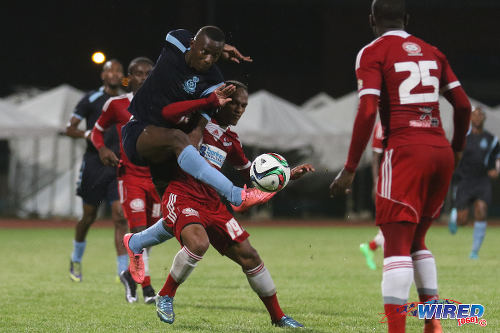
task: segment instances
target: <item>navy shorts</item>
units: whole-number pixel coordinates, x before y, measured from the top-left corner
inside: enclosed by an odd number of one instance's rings
[[[147,164],[143,158],[138,154],[136,147],[137,141],[139,136],[143,131],[147,124],[136,119],[132,117],[122,128],[122,143],[124,151],[130,161],[134,164],[140,166],[147,166]]]
[[[117,171],[115,167],[104,166],[101,162],[97,153],[85,153],[80,170],[79,178],[77,184],[77,195],[81,197],[84,203],[97,206],[104,200],[105,200],[109,203],[119,200],[117,178]]]
[[[457,186],[456,191],[455,205],[457,209],[466,209],[476,200],[480,200],[484,201],[489,206],[491,202],[492,190],[492,186],[490,178],[486,177],[477,179],[460,181]]]

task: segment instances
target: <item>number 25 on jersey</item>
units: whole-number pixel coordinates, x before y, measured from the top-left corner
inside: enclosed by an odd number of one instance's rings
[[[399,96],[401,104],[409,104],[426,103],[437,102],[439,97],[439,78],[430,75],[430,69],[438,69],[436,61],[425,61],[413,62],[409,61],[407,62],[401,62],[395,63],[395,72],[410,72],[410,76],[402,82],[399,87]],[[430,86],[434,88],[433,92],[427,93],[411,93],[412,90],[419,85],[420,82],[424,86]]]

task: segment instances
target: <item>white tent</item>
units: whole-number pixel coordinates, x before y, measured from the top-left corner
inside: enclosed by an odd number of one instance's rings
[[[26,117],[19,109],[17,105],[4,101],[0,101],[0,139],[11,139],[17,137],[33,137],[50,134],[55,132],[55,127],[51,126],[43,119],[35,116],[31,117]]]

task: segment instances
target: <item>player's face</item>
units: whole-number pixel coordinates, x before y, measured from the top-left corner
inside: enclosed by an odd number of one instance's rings
[[[238,88],[235,93],[231,96],[232,100],[226,104],[224,106],[217,114],[217,119],[220,125],[224,126],[231,125],[236,125],[241,117],[245,111],[248,104],[248,92],[242,88]]]
[[[129,84],[131,89],[134,93],[137,92],[152,71],[152,67],[150,64],[144,63],[138,63],[132,67],[128,77],[129,81]]]
[[[106,63],[103,68],[103,73],[102,71],[101,77],[105,85],[114,88],[119,87],[123,78],[124,74],[123,73],[123,68],[122,66],[119,62],[113,61]]]
[[[215,64],[221,55],[225,43],[215,41],[209,38],[205,35],[198,35],[196,39],[191,42],[191,46],[189,58],[188,63],[189,66],[200,72],[205,72],[209,70],[213,64]]]
[[[473,127],[480,128],[483,126],[485,119],[485,115],[483,111],[479,108],[476,108],[471,114],[471,122],[473,126]]]

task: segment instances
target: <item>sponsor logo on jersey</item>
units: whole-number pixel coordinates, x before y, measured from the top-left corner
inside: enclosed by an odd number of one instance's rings
[[[402,44],[402,48],[407,52],[409,56],[420,56],[422,55],[421,51],[421,47],[417,44],[412,42],[406,42]]]
[[[484,319],[479,319],[483,317],[486,308],[480,304],[463,304],[457,301],[449,299],[436,299],[425,302],[414,302],[405,304],[398,307],[395,311],[403,315],[416,317],[422,320],[434,318],[442,320],[445,319],[455,319],[459,327],[466,324],[475,324],[483,327],[487,326],[487,321]],[[380,322],[383,323],[387,322],[389,314],[386,313]]]
[[[133,212],[139,212],[144,211],[145,205],[144,201],[142,199],[138,198],[131,200],[129,205]]]
[[[199,215],[198,211],[192,208],[185,208],[182,210],[182,214],[184,214],[186,216],[195,216],[199,217]]]
[[[217,147],[210,145],[206,144],[202,144],[200,148],[200,155],[201,155],[211,163],[216,166],[220,168],[221,168],[224,163],[227,153],[223,150]]]
[[[196,90],[196,86],[199,81],[199,79],[197,76],[193,76],[193,78],[189,79],[184,82],[183,87],[186,92],[190,94],[194,94],[195,90]]]

